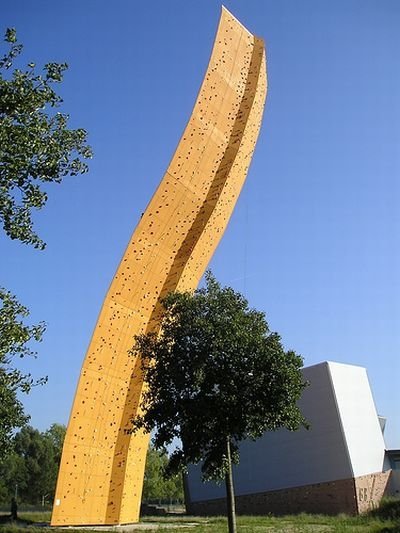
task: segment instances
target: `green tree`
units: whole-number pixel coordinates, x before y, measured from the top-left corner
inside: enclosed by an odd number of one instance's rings
[[[5,37],[7,51],[0,60],[0,221],[7,236],[43,250],[46,245],[33,229],[32,210],[42,209],[46,202],[49,183],[61,183],[65,175],[75,175],[86,172],[88,168],[84,160],[92,156],[91,150],[86,141],[87,134],[84,129],[68,129],[68,115],[58,112],[62,100],[53,87],[62,81],[64,73],[68,67],[65,63],[47,63],[40,74],[35,71],[36,66],[31,61],[25,68],[16,68],[15,63],[22,51],[23,45],[18,43],[15,28],[6,30]],[[30,375],[25,375],[15,368],[15,358],[35,354],[30,348],[31,341],[40,341],[44,330],[44,324],[30,325],[25,322],[30,312],[7,290],[0,287],[0,460],[8,452],[12,430],[25,424],[28,418],[24,413],[21,402],[17,398],[17,391],[28,392],[33,384],[42,383],[46,380],[34,381]]]
[[[36,504],[52,500],[54,496],[58,470],[65,433],[65,426],[58,424],[54,424],[45,432],[41,432],[29,426],[23,427],[13,438],[13,450],[0,465],[0,494],[4,502],[9,502],[11,498],[17,492],[19,501],[26,503]]]
[[[165,450],[157,450],[154,446],[150,445],[147,453],[146,464],[143,488],[142,500],[146,501],[153,500],[183,500],[183,486],[182,477],[180,474],[167,478],[165,473],[168,462],[168,456]]]
[[[4,230],[9,237],[42,249],[46,245],[33,230],[32,209],[40,209],[46,204],[47,194],[43,186],[49,183],[60,183],[65,175],[75,175],[88,171],[87,164],[81,159],[91,157],[91,150],[86,142],[87,132],[83,129],[67,129],[68,115],[55,111],[63,101],[53,88],[54,84],[62,82],[64,71],[68,68],[66,63],[47,63],[42,74],[35,73],[35,63],[29,63],[24,71],[16,67],[10,76],[6,75],[22,50],[22,45],[17,43],[16,29],[8,29],[4,39],[9,45],[9,49],[0,62],[0,217]]]
[[[8,453],[11,443],[11,437],[14,429],[23,426],[29,418],[24,414],[23,406],[16,396],[18,391],[28,393],[32,386],[44,383],[45,379],[34,380],[30,374],[25,374],[15,367],[15,359],[28,356],[35,357],[36,353],[30,347],[32,341],[40,341],[44,330],[44,324],[34,325],[27,325],[24,321],[29,315],[28,309],[20,304],[12,294],[5,290],[0,288],[0,460]]]
[[[61,460],[62,450],[66,432],[66,426],[62,424],[54,423],[50,427],[45,433],[45,437],[48,438],[51,443],[54,453],[54,460],[57,466],[58,471],[58,466]]]
[[[236,531],[231,466],[239,461],[239,443],[245,439],[257,439],[266,432],[283,427],[293,431],[306,423],[296,404],[306,384],[301,375],[302,358],[291,351],[285,351],[277,334],[270,331],[263,313],[250,308],[244,297],[229,287],[222,288],[211,274],[206,274],[206,287],[191,293],[172,293],[162,302],[165,310],[159,334],[151,333],[136,336],[133,354],[141,354],[144,377],[148,385],[142,399],[143,414],[133,420],[134,430],[141,428],[149,432],[155,430],[153,441],[156,448],[163,449],[178,437],[182,444],[175,449],[169,458],[168,473],[174,473],[192,463],[201,463],[204,478],[225,479],[227,492],[229,531]]]

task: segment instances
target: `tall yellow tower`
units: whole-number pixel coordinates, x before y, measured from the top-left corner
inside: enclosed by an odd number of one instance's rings
[[[223,8],[210,61],[191,116],[167,171],[135,230],[107,293],[83,364],[64,444],[51,525],[98,525],[132,523],[138,521],[146,454],[150,435],[128,433],[139,406],[143,382],[140,370],[140,361],[128,354],[133,344],[133,335],[147,331],[157,331],[159,326],[160,300],[171,291],[195,289],[225,229],[248,171],[260,127],[267,88],[264,44]]]

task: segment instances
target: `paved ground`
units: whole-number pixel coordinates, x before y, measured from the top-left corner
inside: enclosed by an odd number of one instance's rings
[[[121,525],[111,526],[113,525],[97,526],[63,526],[62,530],[71,530],[71,533],[75,530],[85,531],[83,530],[91,531],[106,532],[113,531],[116,533],[128,533],[138,531],[156,531],[160,529],[190,529],[199,524],[195,522],[158,522],[156,521],[152,522],[148,521],[134,524]],[[51,527],[48,522],[37,522],[33,524],[18,520],[17,522],[13,522],[9,519],[9,515],[4,515],[0,517],[0,524],[3,523],[5,525],[11,524],[18,528],[31,527],[33,526],[39,528],[56,531],[60,528],[56,527]]]
[[[187,522],[184,523],[180,522],[161,522],[141,522],[141,523],[117,526],[102,526],[78,527],[74,527],[62,528],[65,529],[70,529],[72,530],[77,529],[82,530],[87,529],[91,531],[111,531],[128,533],[132,531],[143,530],[155,531],[159,529],[186,528],[192,528],[199,524],[195,522],[191,523]]]

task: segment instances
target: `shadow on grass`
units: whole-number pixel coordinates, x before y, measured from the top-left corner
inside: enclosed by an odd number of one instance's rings
[[[400,533],[400,525],[396,525],[388,527],[382,527],[384,528],[380,529],[378,533]]]
[[[389,499],[383,499],[379,507],[369,512],[369,516],[382,520],[389,520],[393,523],[391,526],[387,526],[381,529],[378,533],[400,533],[400,499],[387,498]]]
[[[371,511],[370,511],[369,515],[375,518],[379,518],[385,520],[400,521],[400,499],[383,499],[379,507]]]
[[[15,520],[12,519],[11,515],[3,514],[5,515],[0,515],[0,525],[2,526],[6,525],[13,526],[22,526],[22,527],[31,525],[35,524],[35,521],[27,519],[24,519],[18,518]]]

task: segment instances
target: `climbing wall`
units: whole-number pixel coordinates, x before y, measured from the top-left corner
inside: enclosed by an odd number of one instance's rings
[[[130,435],[131,421],[138,409],[143,385],[139,360],[128,353],[132,346],[134,334],[158,330],[160,318],[160,300],[171,291],[195,289],[225,229],[245,179],[259,132],[266,94],[266,67],[263,41],[250,34],[227,10],[223,9],[210,62],[190,119],[166,173],[133,234],[105,298],[82,368],[65,440],[52,516],[52,525],[92,525],[132,523],[138,521],[145,462],[149,436],[142,433]]]

